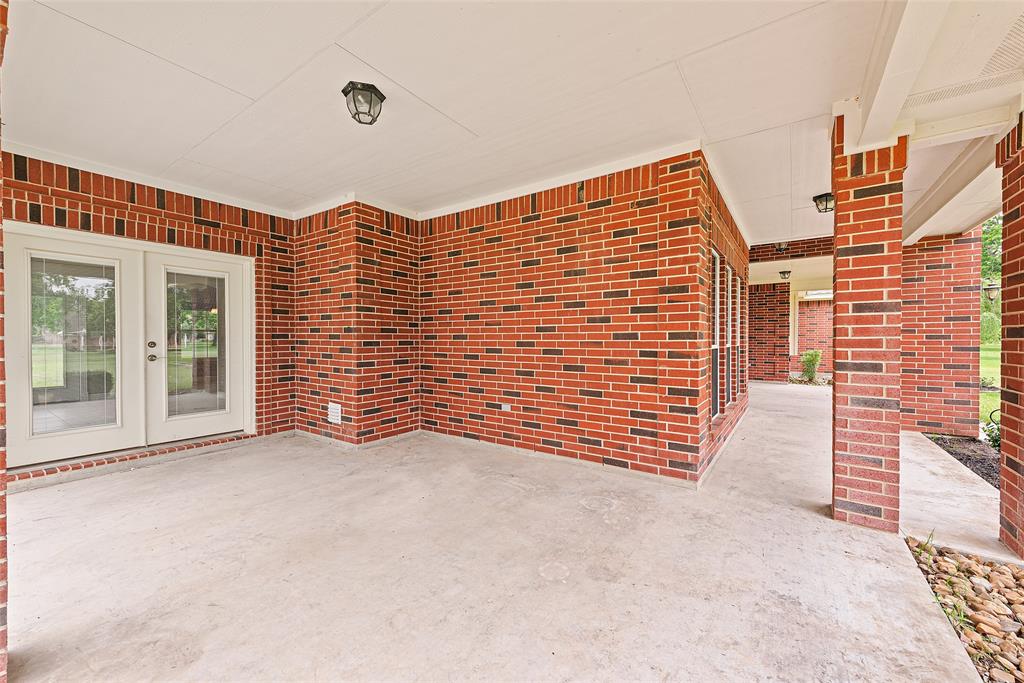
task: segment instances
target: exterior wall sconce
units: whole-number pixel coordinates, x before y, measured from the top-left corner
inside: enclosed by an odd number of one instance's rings
[[[819,213],[825,213],[834,211],[835,205],[835,196],[830,192],[817,195],[813,197],[813,201]]]
[[[999,293],[1000,293],[1001,287],[998,283],[993,283],[984,285],[982,289],[989,301],[995,301]]]
[[[361,82],[349,81],[341,91],[345,97],[349,113],[356,122],[366,125],[372,125],[377,119],[381,111],[382,103],[386,98],[375,85]]]
[[[783,253],[787,251],[788,247],[788,242],[783,241],[776,243],[775,247],[777,253]]]
[[[779,274],[782,280],[786,280],[790,279],[791,271],[787,270],[782,270],[784,271],[779,271]]]

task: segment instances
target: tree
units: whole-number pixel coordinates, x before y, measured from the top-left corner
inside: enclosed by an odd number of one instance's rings
[[[982,258],[981,275],[983,283],[1000,283],[1001,275],[1002,225],[1002,214],[997,214],[983,224],[982,239]]]

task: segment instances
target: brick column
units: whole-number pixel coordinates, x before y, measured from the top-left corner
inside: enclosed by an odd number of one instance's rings
[[[907,158],[907,137],[901,137],[896,146],[846,155],[843,146],[843,117],[836,118],[833,134],[832,189],[835,196],[834,305],[833,473],[833,518],[894,533],[899,527],[899,471],[902,232],[903,202],[903,175]]]
[[[1024,388],[1024,221],[1021,216],[1024,199],[1024,161],[1021,154],[1023,121],[1019,115],[1017,125],[996,145],[996,163],[1002,170],[1003,237],[1002,242],[1002,352],[1000,421],[1001,433],[1000,540],[1019,556],[1024,558],[1024,494],[1022,490],[1024,471],[1024,412],[1021,405]]]
[[[8,656],[7,605],[8,599],[7,566],[6,459],[6,411],[5,330],[4,299],[5,287],[3,257],[2,207],[0,207],[0,683],[6,683]],[[5,45],[8,29],[8,0],[0,0],[0,65],[2,65]],[[0,190],[3,180],[2,157],[0,159]]]
[[[903,430],[977,437],[979,416],[979,382],[981,225],[960,234],[929,237],[903,249],[902,403]]]

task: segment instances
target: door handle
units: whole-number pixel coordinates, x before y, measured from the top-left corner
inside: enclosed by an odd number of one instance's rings
[[[147,360],[151,362],[158,360],[158,356],[154,354],[150,354],[147,356]]]

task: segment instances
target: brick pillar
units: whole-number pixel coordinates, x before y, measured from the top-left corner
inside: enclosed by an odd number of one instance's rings
[[[7,604],[8,600],[7,567],[6,449],[6,396],[5,345],[4,287],[2,205],[0,207],[0,683],[6,683],[8,657]],[[8,26],[8,0],[0,0],[0,65],[2,65]],[[0,189],[4,175],[2,167],[2,158],[0,158]]]
[[[1021,405],[1024,388],[1024,221],[1021,216],[1024,199],[1024,161],[1021,156],[1024,121],[1019,115],[1017,125],[996,145],[996,163],[1002,170],[1003,249],[1002,282],[1002,351],[1000,422],[1001,432],[1000,540],[1019,556],[1024,558],[1024,495],[1022,491],[1024,472],[1024,413]]]
[[[903,429],[977,437],[979,416],[979,382],[981,225],[960,234],[929,237],[903,249],[902,408]]]
[[[901,137],[896,146],[846,155],[843,146],[843,117],[836,118],[833,134],[832,189],[835,196],[834,305],[833,473],[833,518],[894,533],[899,527],[899,455],[901,359],[901,303],[903,176],[907,158],[907,137]]]

